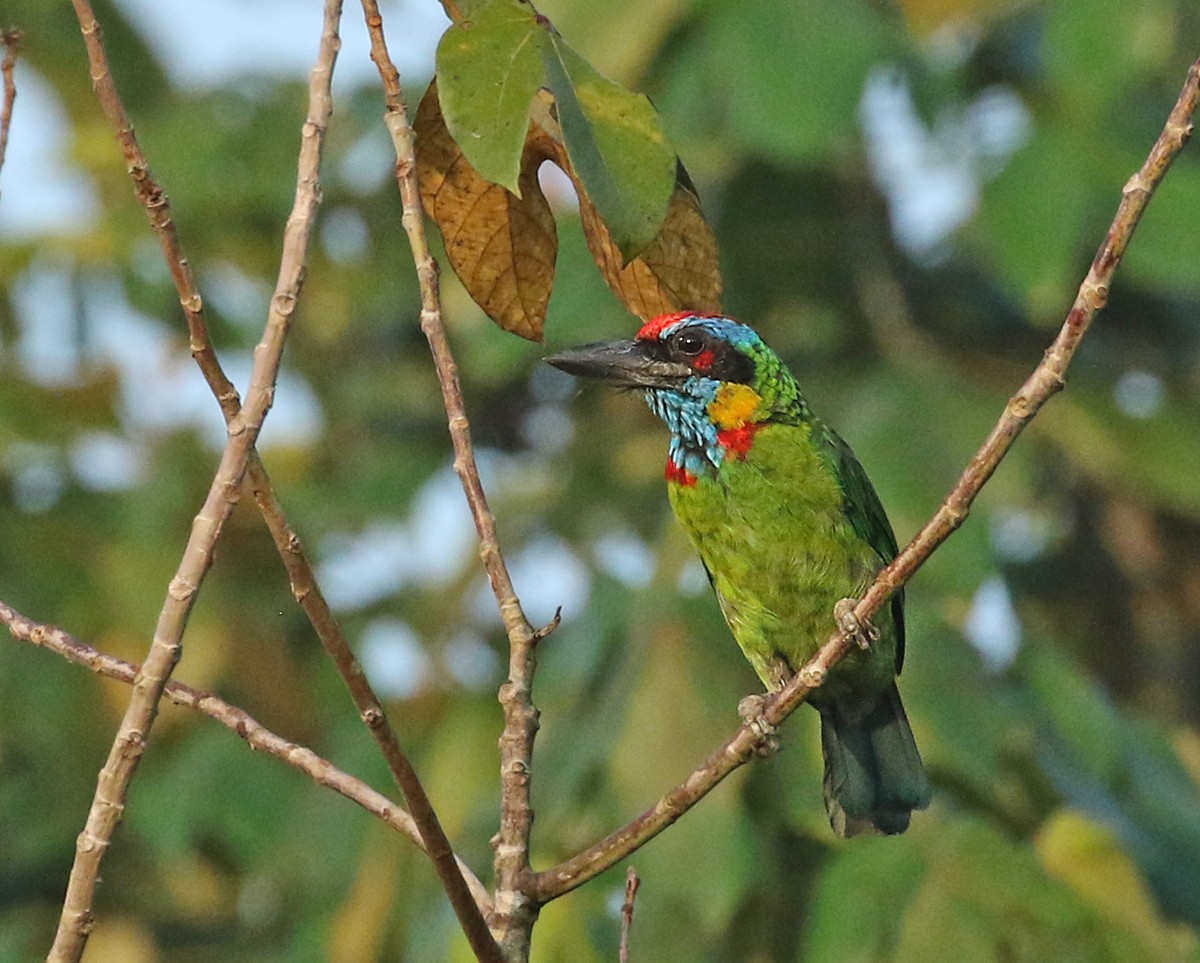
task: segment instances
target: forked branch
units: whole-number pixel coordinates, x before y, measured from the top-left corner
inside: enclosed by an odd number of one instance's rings
[[[279,504],[269,476],[256,449],[251,451],[247,471],[250,487],[287,570],[294,595],[342,677],[364,722],[379,744],[389,768],[406,797],[424,797],[417,777],[378,699],[322,593],[302,543]],[[97,85],[101,102],[112,123],[132,175],[137,198],[144,207],[163,252],[187,320],[192,354],[222,409],[228,423],[242,411],[236,387],[228,380],[210,342],[202,298],[180,241],[167,196],[150,171],[111,77],[103,83]],[[436,837],[438,831],[430,830],[428,835]],[[436,852],[447,848],[438,844]],[[421,806],[414,814],[425,812]]]
[[[342,677],[364,722],[378,743],[391,772],[412,808],[411,821],[420,829],[418,838],[435,863],[442,862],[446,874],[460,876],[456,888],[461,894],[467,891],[449,844],[415,772],[345,636],[322,593],[300,540],[283,512],[257,450],[251,448],[247,468],[250,487],[287,570],[294,595]],[[168,266],[188,324],[191,351],[230,426],[241,415],[241,403],[236,389],[226,376],[212,346],[205,317],[203,301],[171,215],[169,199],[151,173],[106,65],[99,70],[92,64],[99,100],[113,127],[134,182],[136,196],[145,209]],[[328,71],[315,70],[310,91],[311,98],[328,100]],[[102,57],[104,48],[98,32],[94,41]],[[475,896],[483,892],[475,879]]]
[[[229,438],[202,508],[195,519],[176,574],[171,580],[148,655],[135,679],[130,700],[98,782],[86,823],[80,837],[55,940],[48,957],[54,962],[80,959],[92,926],[92,906],[102,858],[121,819],[128,790],[158,710],[163,690],[179,658],[183,631],[223,527],[239,495],[247,463],[271,402],[288,326],[302,282],[306,251],[319,198],[319,163],[324,132],[332,106],[329,86],[339,44],[337,29],[341,10],[340,0],[327,0],[320,49],[310,85],[309,109],[302,131],[295,201],[285,229],[279,275],[263,336],[256,350],[247,403],[229,425]],[[93,84],[99,89],[112,83],[100,31],[89,0],[72,0],[87,49]]]

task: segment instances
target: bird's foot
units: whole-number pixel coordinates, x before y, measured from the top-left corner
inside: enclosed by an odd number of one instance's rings
[[[837,602],[834,608],[834,615],[840,630],[846,637],[855,643],[860,650],[868,650],[880,637],[880,632],[873,624],[866,620],[860,620],[854,610],[859,601],[852,598],[844,598]]]
[[[778,751],[781,746],[776,727],[766,719],[765,711],[774,697],[772,693],[759,693],[749,695],[740,700],[737,709],[739,717],[753,731],[757,738],[755,753],[760,756],[769,756]]]

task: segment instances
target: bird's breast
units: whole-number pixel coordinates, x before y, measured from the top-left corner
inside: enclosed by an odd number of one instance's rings
[[[767,424],[744,433],[745,455],[727,457],[717,471],[680,476],[669,487],[671,505],[710,573],[729,624],[743,649],[781,653],[790,658],[806,655],[792,650],[799,644],[811,644],[826,623],[832,624],[832,609],[839,599],[859,594],[879,564],[871,547],[857,535],[845,511],[845,495],[831,466],[812,443],[806,426]]]

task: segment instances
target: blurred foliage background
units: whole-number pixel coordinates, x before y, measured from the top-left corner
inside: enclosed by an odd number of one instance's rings
[[[822,813],[816,720],[802,710],[785,727],[783,753],[745,768],[632,861],[643,879],[631,948],[634,961],[1191,960],[1200,952],[1200,159],[1194,146],[1178,159],[1140,229],[1065,391],[1038,418],[980,498],[973,516],[909,586],[910,651],[901,689],[938,791],[904,837],[835,842]],[[1059,324],[1130,175],[1143,160],[1200,48],[1200,9],[1190,0],[934,0],[726,3],[719,0],[546,0],[538,6],[598,69],[654,98],[721,241],[728,311],[756,325],[794,367],[814,407],[850,440],[880,491],[903,543],[932,512]],[[13,141],[38,140],[42,152],[0,173],[0,599],[128,659],[141,659],[190,522],[216,466],[222,420],[189,359],[179,305],[89,85],[85,56],[69,4],[15,0],[2,17],[25,32]],[[268,468],[463,857],[486,872],[497,805],[496,747],[504,645],[451,467],[444,415],[423,341],[386,133],[356,5],[351,4],[324,169],[324,206],[277,403],[261,445]],[[535,843],[538,867],[572,854],[651,804],[734,728],[737,699],[756,687],[667,508],[661,474],[666,437],[637,398],[584,390],[539,364],[543,349],[496,330],[447,275],[446,309],[487,484],[519,592],[535,622],[563,606],[564,626],[541,649]],[[163,708],[101,885],[89,960],[465,960],[453,918],[423,857],[354,807],[184,709]],[[272,51],[298,35],[308,60],[316,51],[319,4],[211,5],[208,43],[253,50],[236,69],[203,71],[205,32],[169,29],[146,2],[97,2],[116,77],[200,279],[221,357],[243,383],[271,289],[293,182],[305,77]],[[124,689],[24,644],[0,644],[0,960],[36,959],[48,947],[78,832],[125,699]],[[247,498],[232,519],[188,630],[177,678],[218,693],[384,789],[387,774],[291,595],[268,535]],[[562,240],[547,346],[627,335],[636,325],[599,281],[566,189],[552,181]],[[615,961],[623,865],[544,910],[533,941],[537,961]],[[413,106],[427,83],[442,12],[431,0],[383,8]]]

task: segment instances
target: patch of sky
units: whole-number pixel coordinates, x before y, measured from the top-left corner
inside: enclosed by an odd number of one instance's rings
[[[431,661],[420,640],[408,624],[396,619],[378,619],[370,622],[365,628],[357,646],[358,656],[365,672],[376,692],[384,699],[405,699],[416,695],[429,681],[431,673]]]
[[[327,211],[321,219],[319,235],[322,248],[331,261],[341,265],[351,265],[362,262],[369,251],[371,238],[367,223],[358,211],[349,207],[336,207]]]
[[[478,448],[475,453],[481,482],[489,495],[501,498],[511,495],[527,501],[541,496],[555,486],[553,466],[540,452],[535,454],[511,454],[488,448]]]
[[[1066,521],[1047,512],[1002,508],[994,511],[990,519],[989,538],[998,555],[1005,561],[1013,563],[1027,563],[1041,556],[1053,542],[1060,538],[1066,525]]]
[[[553,163],[543,163],[538,169],[538,177],[539,185],[550,204],[559,211],[572,211],[578,209],[578,197],[573,183],[570,178],[560,167]]]
[[[321,546],[322,562],[318,565],[317,576],[329,604],[336,610],[352,610],[362,608],[397,592],[411,575],[407,525],[398,520],[374,519],[355,534],[339,533],[326,537]]]
[[[233,262],[221,260],[207,265],[199,271],[199,287],[208,304],[224,317],[246,332],[255,336],[259,335],[264,325],[273,291],[271,285],[262,279],[250,276]],[[156,244],[154,254],[159,254],[158,263],[163,264]]]
[[[118,0],[129,23],[143,34],[174,83],[189,90],[208,90],[228,86],[231,77],[240,77],[239,97],[253,99],[256,77],[265,82],[306,80],[315,60],[323,14],[320,4],[300,5],[291,0],[207,0],[203,3],[163,3],[159,0]],[[14,110],[0,196],[0,233],[13,240],[86,231],[94,222],[100,210],[94,184],[71,160],[72,139],[70,117],[53,87],[22,58],[15,68],[19,99]],[[437,43],[448,22],[439,4],[382,0],[380,7],[392,41],[390,51],[403,78],[430,77]],[[369,57],[369,40],[363,20],[348,6],[340,30],[342,45],[334,75],[335,97],[357,87],[378,84],[378,71]],[[390,175],[395,159],[383,124],[365,140],[367,153],[351,153],[341,162],[343,175],[367,160],[371,191]],[[233,127],[238,123],[237,98],[230,98],[223,121]],[[264,38],[270,38],[270,56],[264,56]],[[113,163],[119,165],[119,156],[113,144]]]
[[[641,538],[627,530],[614,530],[606,533],[595,540],[591,547],[598,565],[603,572],[630,588],[637,588],[646,586],[654,574],[656,563],[654,554]]]
[[[521,434],[523,439],[531,448],[544,455],[553,455],[564,451],[570,444],[573,437],[573,422],[569,414],[560,404],[535,405],[522,416],[521,425]]]
[[[50,388],[72,385],[78,377],[81,355],[79,316],[71,273],[64,264],[47,258],[36,258],[15,280],[10,294],[18,326],[15,354],[23,374],[32,382]]]
[[[475,531],[456,476],[448,466],[429,479],[416,495],[408,520],[374,519],[355,534],[343,533],[327,538],[320,551],[324,560],[318,568],[319,580],[331,605],[340,610],[359,609],[394,594],[407,585],[437,586],[455,578],[475,551]]]
[[[494,689],[498,686],[503,669],[499,657],[479,633],[468,631],[456,634],[441,649],[441,661],[449,674],[456,682],[466,688],[474,690]]]
[[[548,624],[558,608],[562,608],[564,622],[585,611],[590,591],[590,581],[586,567],[566,542],[555,536],[547,534],[535,538],[514,551],[510,550],[505,554],[515,590],[531,622],[536,626]],[[488,584],[481,584],[471,609],[480,624],[492,624],[498,619],[495,599]]]
[[[220,451],[228,438],[218,405],[180,337],[171,334],[153,319],[134,310],[127,301],[119,279],[112,277],[89,282],[87,313],[89,336],[97,361],[109,363],[120,373],[122,419],[129,431],[169,432],[189,427],[199,430],[209,447]],[[273,407],[266,420],[258,444],[261,449],[310,443],[322,431],[324,420],[318,400],[305,379],[290,370],[280,370]],[[249,385],[252,359],[247,351],[223,359],[225,371],[244,397]]]
[[[943,258],[949,237],[972,217],[979,203],[982,181],[995,176],[1031,136],[1031,120],[1027,109],[1013,89],[998,86],[985,89],[971,102],[944,109],[930,128],[918,113],[907,78],[900,69],[880,67],[868,77],[860,104],[860,119],[873,176],[888,201],[893,232],[899,244],[915,259],[933,263]]]
[[[982,581],[974,596],[963,629],[964,635],[981,656],[986,667],[994,671],[1001,671],[1013,663],[1019,651],[1022,635],[1021,623],[1013,605],[1010,593],[1003,579],[997,576],[992,576]]]
[[[394,177],[396,159],[393,145],[385,129],[381,125],[366,132],[336,160],[335,172],[342,185],[352,192],[365,196],[373,195],[385,183]]]
[[[203,3],[167,4],[157,0],[119,0],[124,13],[151,45],[176,85],[201,90],[224,86],[232,75],[253,74],[279,79],[304,79],[312,68],[318,46],[323,12],[320,4],[298,4],[291,0],[207,0]],[[428,77],[432,72],[434,50],[448,22],[439,4],[382,0],[379,7],[389,34],[391,55],[403,77]],[[377,69],[369,57],[369,40],[365,25],[355,6],[347,5],[339,31],[342,43],[334,75],[335,96],[339,88],[379,83]],[[264,56],[264,38],[270,38],[270,57]]]
[[[1128,370],[1118,379],[1113,388],[1114,403],[1122,413],[1132,418],[1141,419],[1151,418],[1161,410],[1165,400],[1165,387],[1161,378],[1154,374],[1143,370]]]
[[[677,586],[680,593],[686,596],[695,597],[711,590],[708,576],[703,564],[699,558],[691,557],[682,567],[680,571]]]
[[[121,421],[129,434],[148,431],[154,433],[196,428],[215,451],[223,448],[227,436],[219,408],[187,350],[182,331],[175,336],[154,319],[131,308],[119,278],[109,274],[80,277],[67,264],[36,259],[14,284],[12,298],[19,328],[15,354],[24,374],[34,382],[50,388],[78,385],[86,367],[111,366],[119,378]],[[260,437],[259,448],[309,443],[320,434],[325,420],[315,394],[303,377],[286,369],[280,372],[274,405]],[[227,375],[244,392],[248,386],[252,362],[248,351],[225,360]]]
[[[412,549],[417,563],[414,578],[420,584],[427,586],[442,584],[457,576],[466,560],[475,554],[477,542],[476,531],[458,479],[452,469],[447,468],[438,472],[425,483],[415,497],[410,518]]]
[[[66,478],[60,453],[53,446],[28,443],[12,443],[7,445],[3,455],[2,472],[9,477],[13,504],[20,511],[32,514],[48,511],[58,504],[66,488]]]
[[[15,75],[18,97],[14,107],[0,193],[0,234],[13,241],[85,231],[91,227],[100,211],[93,183],[70,159],[71,137],[69,115],[53,87],[22,58],[18,60]],[[119,164],[119,155],[113,146],[113,161]]]
[[[136,444],[123,436],[109,432],[94,431],[83,433],[75,439],[70,449],[69,458],[73,474],[84,488],[100,492],[115,492],[134,488],[144,480],[146,472],[146,462],[144,454]]]

